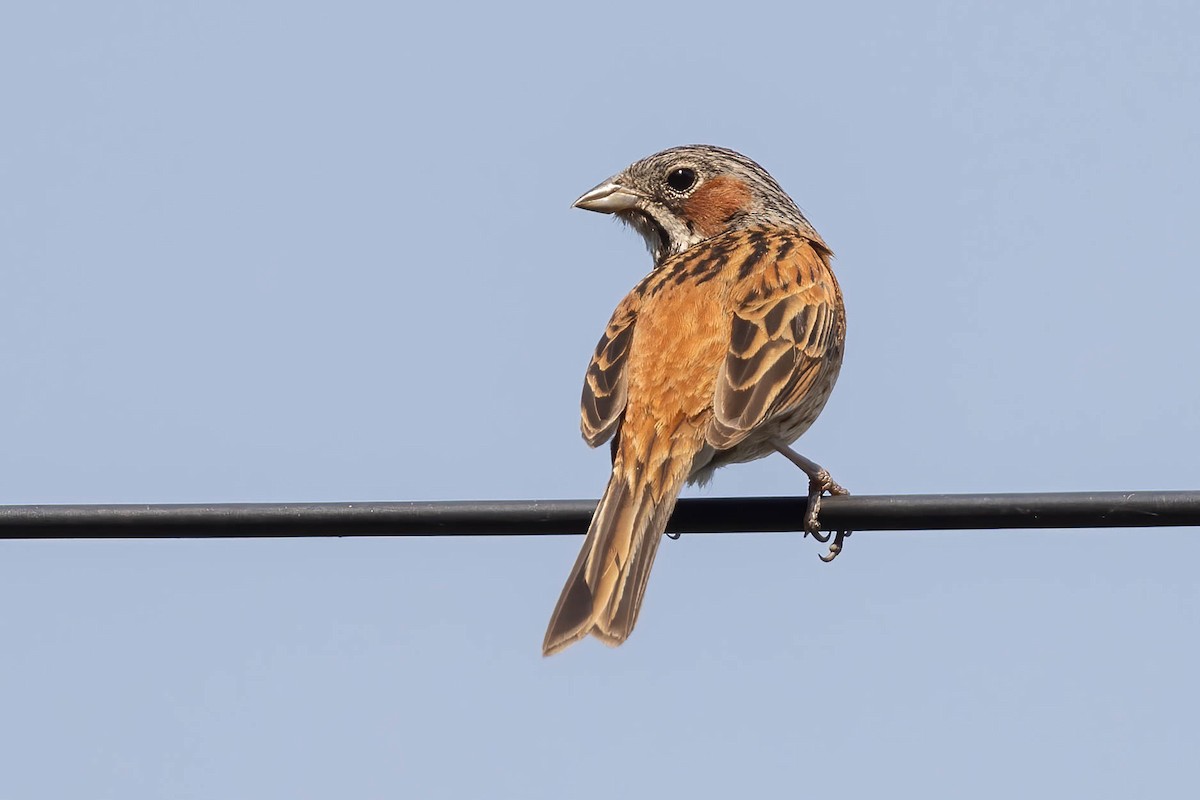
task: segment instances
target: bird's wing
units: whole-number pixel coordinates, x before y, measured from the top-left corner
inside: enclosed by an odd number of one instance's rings
[[[610,438],[618,425],[626,405],[628,380],[625,368],[632,338],[640,295],[636,291],[629,294],[616,308],[596,348],[586,373],[581,402],[581,428],[584,439],[594,448]]]
[[[828,264],[831,254],[822,243],[789,233],[765,234],[750,237],[730,257],[731,267],[739,270],[729,298],[733,314],[729,346],[715,385],[714,414],[706,434],[710,444],[719,450],[733,447],[761,423],[799,408],[831,359],[839,362],[846,329],[840,290]]]

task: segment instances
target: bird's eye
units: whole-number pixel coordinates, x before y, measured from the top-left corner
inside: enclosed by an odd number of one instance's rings
[[[694,170],[686,167],[681,167],[675,169],[668,173],[666,180],[668,185],[674,190],[680,192],[684,192],[691,188],[695,183],[696,177]]]

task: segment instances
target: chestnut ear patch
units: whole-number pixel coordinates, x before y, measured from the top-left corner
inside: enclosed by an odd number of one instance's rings
[[[737,177],[713,177],[699,186],[683,206],[684,213],[697,232],[706,237],[714,236],[726,230],[730,221],[740,213],[748,210],[751,194],[745,182]]]

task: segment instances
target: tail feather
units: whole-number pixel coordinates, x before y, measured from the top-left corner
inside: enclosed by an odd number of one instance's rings
[[[542,651],[548,656],[591,634],[610,646],[619,645],[627,639],[635,626],[647,582],[662,535],[686,476],[686,470],[665,470],[672,485],[651,488],[644,480],[629,480],[641,470],[622,470],[618,463],[594,515],[581,551],[550,620]]]

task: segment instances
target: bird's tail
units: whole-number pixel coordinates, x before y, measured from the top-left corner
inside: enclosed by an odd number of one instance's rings
[[[543,645],[543,655],[552,655],[591,633],[609,646],[617,646],[626,640],[635,626],[649,575],[661,537],[687,476],[689,464],[670,457],[656,469],[625,468],[618,456],[610,481],[591,521],[584,544],[552,615]]]

